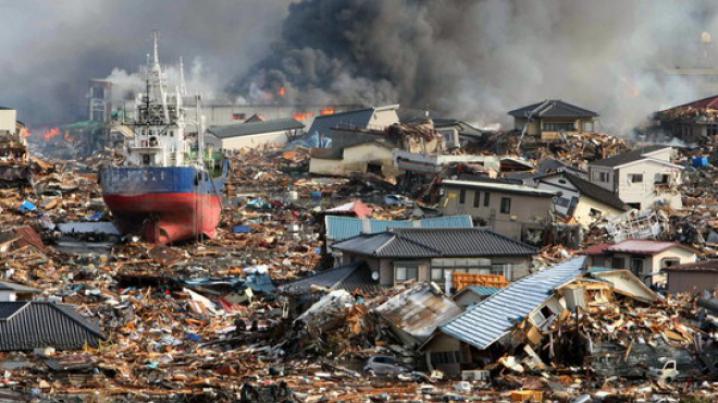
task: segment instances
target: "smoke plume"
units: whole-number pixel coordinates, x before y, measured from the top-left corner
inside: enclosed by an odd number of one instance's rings
[[[289,5],[289,14],[283,23],[281,39],[274,44],[272,53],[253,67],[249,75],[240,76],[231,87],[236,94],[251,94],[251,100],[264,101],[275,97],[280,88],[286,88],[283,103],[348,103],[379,104],[400,102],[402,106],[436,111],[439,115],[468,119],[479,124],[506,122],[509,110],[549,98],[560,98],[600,112],[603,129],[623,134],[653,111],[718,91],[698,80],[666,73],[676,67],[711,67],[716,49],[712,42],[701,41],[701,32],[717,33],[716,2],[649,1],[586,1],[564,0],[520,1],[494,0],[479,1],[361,0],[306,1]]]
[[[356,103],[371,105],[400,102],[403,107],[434,110],[434,116],[458,117],[479,124],[508,123],[507,110],[549,98],[560,98],[601,113],[601,129],[622,135],[655,110],[718,92],[717,83],[674,73],[696,67],[713,68],[717,50],[713,41],[701,32],[718,35],[718,4],[714,1],[531,0],[432,1],[428,0],[247,0],[241,1],[143,0],[67,0],[60,2],[48,0],[0,1],[6,25],[0,49],[6,57],[0,67],[5,85],[0,95],[0,104],[18,108],[20,119],[35,123],[65,122],[85,118],[88,79],[111,77],[120,93],[137,85],[137,72],[151,46],[150,32],[160,31],[162,62],[172,64],[184,55],[189,89],[238,102],[327,104]]]

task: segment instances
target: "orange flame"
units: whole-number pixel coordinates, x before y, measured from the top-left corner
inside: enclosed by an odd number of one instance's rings
[[[49,141],[56,137],[60,135],[61,133],[60,129],[56,127],[54,127],[50,129],[44,131],[43,137],[45,141]]]
[[[310,119],[314,114],[311,112],[294,112],[293,115],[294,120],[303,121]]]
[[[26,128],[22,128],[20,131],[21,136],[25,138],[28,138],[32,136],[32,133],[30,129]]]
[[[322,108],[320,111],[320,115],[332,115],[336,112],[335,108],[331,106],[329,106]]]
[[[284,97],[286,94],[286,88],[283,86],[281,86],[278,91],[278,95],[281,97]]]

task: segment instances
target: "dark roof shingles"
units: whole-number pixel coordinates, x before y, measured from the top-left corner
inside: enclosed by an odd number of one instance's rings
[[[510,111],[508,114],[515,117],[520,117],[527,118],[534,111],[533,117],[598,117],[597,113],[560,100],[546,100],[541,102],[540,102]]]
[[[610,167],[615,167],[646,158],[644,154],[666,148],[669,146],[655,145],[643,147],[636,149],[601,160],[592,162],[591,165]]]

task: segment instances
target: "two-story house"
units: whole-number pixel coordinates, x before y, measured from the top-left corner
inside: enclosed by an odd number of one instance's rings
[[[516,130],[520,131],[524,131],[526,135],[539,137],[543,140],[549,140],[557,138],[561,132],[594,132],[596,120],[599,115],[597,113],[557,99],[553,100],[546,100],[516,109],[507,113],[514,118],[514,125]]]
[[[666,146],[654,145],[640,148],[589,164],[589,177],[591,182],[617,194],[620,199],[629,206],[641,210],[652,206],[656,203],[668,204],[673,208],[682,208],[681,196],[678,188],[681,183],[682,166],[671,163],[673,148]]]
[[[498,233],[516,240],[527,239],[528,232],[537,231],[542,231],[550,221],[553,208],[553,198],[556,192],[528,186],[487,179],[476,180],[443,180],[441,184],[443,195],[439,203],[439,210],[445,215],[468,214],[482,225],[486,226]]]
[[[538,253],[538,249],[495,233],[487,229],[471,228],[396,228],[377,234],[364,234],[335,243],[333,249],[342,252],[341,264],[345,265],[357,262],[366,262],[372,273],[372,278],[376,280],[383,286],[392,286],[409,281],[427,282],[431,281],[443,284],[454,272],[474,274],[500,274],[510,281],[514,281],[529,274],[529,269],[533,256]]]

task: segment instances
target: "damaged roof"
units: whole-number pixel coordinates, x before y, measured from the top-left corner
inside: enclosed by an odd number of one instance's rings
[[[434,290],[431,285],[424,283],[415,286],[393,297],[375,309],[387,321],[411,336],[421,342],[432,334],[436,328],[462,312],[461,308],[442,293]]]
[[[105,339],[98,326],[78,313],[71,305],[47,302],[29,301],[21,302],[0,302],[0,351],[26,351],[44,347],[53,347],[59,350],[80,350],[86,345],[97,347],[100,339]]]
[[[509,115],[520,118],[537,117],[595,117],[599,116],[597,113],[577,106],[563,101],[559,99],[555,99],[551,100],[546,100],[507,112]]]
[[[477,304],[470,306],[461,314],[440,328],[442,332],[448,335],[482,350],[487,348],[500,339],[549,298],[558,287],[580,276],[586,257],[576,257],[569,260],[528,276],[512,284]]]
[[[647,255],[653,255],[664,251],[673,247],[676,247],[686,249],[695,252],[692,248],[677,242],[670,242],[649,240],[633,239],[629,239],[607,247],[604,251],[613,252]]]
[[[221,139],[267,133],[284,131],[304,128],[304,124],[292,118],[283,118],[274,120],[260,121],[255,121],[246,123],[242,123],[224,126],[214,126],[209,128],[208,131],[217,137]]]
[[[0,291],[11,291],[21,293],[39,293],[40,290],[19,284],[8,282],[0,281]]]
[[[614,193],[606,189],[580,177],[565,171],[547,175],[537,178],[538,180],[554,176],[562,176],[572,183],[581,194],[582,195],[623,211],[629,210],[628,209],[627,205]]]
[[[280,291],[292,294],[303,294],[311,292],[313,286],[321,287],[333,290],[338,289],[343,289],[351,292],[358,289],[367,292],[372,292],[381,287],[371,277],[371,272],[367,265],[363,262],[354,262],[349,264],[318,272],[314,274],[285,284],[279,287]]]
[[[393,228],[473,228],[473,222],[470,215],[465,215],[447,216],[427,218],[418,220],[385,220],[326,215],[325,222],[327,239],[339,241],[357,236],[361,234],[373,234],[383,232]]]
[[[512,239],[483,228],[396,228],[392,230],[372,235],[361,235],[334,244],[332,248],[346,252],[379,257],[459,257],[482,256],[531,256],[537,254],[539,249]]]
[[[611,167],[617,167],[632,162],[644,159],[650,157],[645,155],[660,150],[671,147],[670,146],[660,145],[651,145],[636,149],[604,159],[592,162],[591,165]]]
[[[325,135],[330,133],[332,129],[344,127],[349,128],[368,128],[375,113],[379,111],[394,110],[398,109],[400,105],[388,105],[380,107],[372,107],[356,110],[341,112],[329,115],[320,115],[315,118],[308,132],[310,134],[317,132]]]

